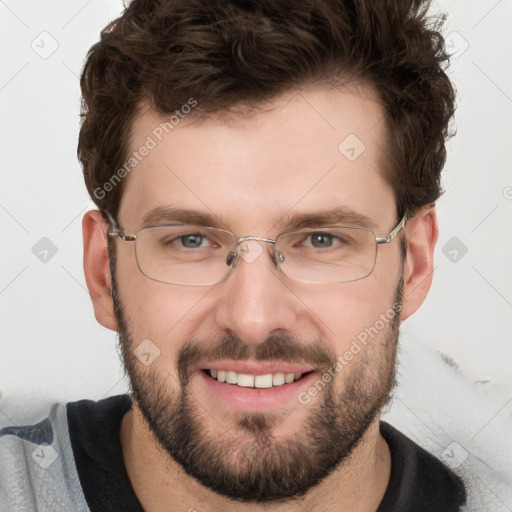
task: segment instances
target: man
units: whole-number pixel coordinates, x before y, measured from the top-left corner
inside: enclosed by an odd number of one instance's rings
[[[91,49],[82,76],[83,118],[78,151],[87,187],[99,210],[84,215],[84,272],[98,322],[119,333],[121,352],[132,390],[131,395],[57,405],[38,425],[4,428],[1,438],[12,472],[1,475],[5,510],[105,510],[440,511],[460,510],[467,497],[460,477],[379,417],[392,392],[400,323],[418,310],[430,289],[437,232],[435,202],[439,196],[448,124],[454,109],[454,91],[443,69],[447,59],[438,26],[429,22],[423,3],[350,1],[222,3],[134,0]],[[43,447],[35,456],[20,457],[35,445]],[[34,457],[56,462],[34,464]]]

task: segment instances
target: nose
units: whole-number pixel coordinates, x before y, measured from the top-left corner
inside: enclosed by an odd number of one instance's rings
[[[250,240],[241,244],[232,270],[226,279],[217,285],[219,296],[216,305],[216,321],[219,329],[230,332],[238,337],[248,345],[254,345],[264,342],[274,331],[282,329],[292,332],[297,329],[299,301],[290,289],[290,285],[279,269],[274,260],[273,246],[261,241]]]

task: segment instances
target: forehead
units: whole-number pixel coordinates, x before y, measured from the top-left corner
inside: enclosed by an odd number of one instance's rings
[[[342,210],[354,219],[359,215],[376,224],[395,219],[394,196],[383,177],[385,133],[384,110],[370,90],[361,87],[357,90],[321,89],[287,93],[258,109],[243,113],[202,117],[185,114],[191,109],[185,109],[172,118],[144,108],[133,124],[130,155],[138,161],[127,177],[119,215],[120,224],[133,229],[143,227],[151,217],[152,223],[158,222],[158,210],[193,210],[211,220],[216,220],[215,225],[237,231],[286,228],[291,218],[321,213],[327,210]]]

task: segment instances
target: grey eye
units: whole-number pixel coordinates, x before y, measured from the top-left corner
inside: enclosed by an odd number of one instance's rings
[[[193,248],[200,247],[204,238],[204,236],[200,234],[188,234],[190,235],[181,236],[179,239],[184,246],[188,248]]]
[[[311,240],[313,247],[320,248],[330,247],[332,245],[334,236],[329,234],[323,233],[319,232],[321,233],[315,233],[310,235]]]

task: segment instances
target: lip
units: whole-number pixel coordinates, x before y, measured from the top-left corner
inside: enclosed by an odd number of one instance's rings
[[[233,371],[237,373],[242,373],[252,375],[261,375],[279,373],[306,373],[316,369],[309,365],[286,363],[287,362],[271,361],[267,362],[251,361],[243,361],[221,360],[219,361],[203,363],[195,369],[197,371],[210,369],[217,370]]]
[[[211,377],[202,369],[198,371],[199,383],[202,395],[210,397],[216,402],[225,407],[239,411],[264,411],[278,408],[289,403],[296,402],[296,405],[300,405],[298,398],[299,394],[310,386],[318,377],[318,373],[314,371],[291,383],[269,388],[249,388],[227,383],[222,383]],[[266,373],[278,373],[270,371]],[[293,373],[291,369],[289,373]]]

